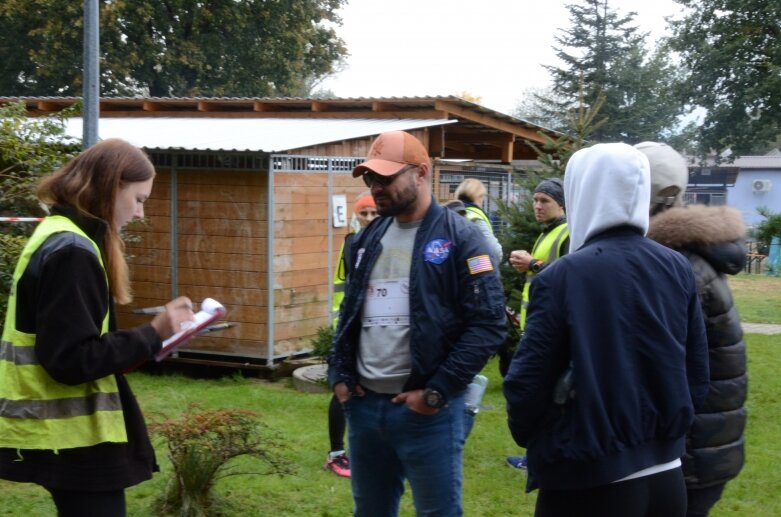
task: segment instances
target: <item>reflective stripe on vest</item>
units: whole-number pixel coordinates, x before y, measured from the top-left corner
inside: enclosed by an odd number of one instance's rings
[[[470,221],[474,221],[481,220],[485,222],[493,234],[493,227],[489,219],[483,210],[477,207],[473,206],[466,206],[466,213],[465,217]]]
[[[105,442],[126,443],[127,438],[116,378],[112,375],[93,381],[73,386],[60,383],[51,378],[39,362],[35,353],[36,335],[22,332],[16,329],[16,287],[36,251],[54,234],[68,232],[78,235],[84,242],[84,248],[94,252],[103,269],[103,262],[97,245],[68,218],[61,216],[49,216],[38,226],[25,247],[15,269],[2,338],[0,342],[0,447],[6,448],[55,450],[89,446]],[[101,325],[101,335],[108,332],[108,308]]]
[[[567,224],[561,224],[546,234],[539,236],[532,250],[531,255],[534,259],[541,260],[547,265],[558,259],[561,255],[561,246],[569,235]],[[536,274],[530,270],[527,271],[523,291],[522,302],[519,320],[521,329],[524,328],[525,321],[530,292],[530,288]]]

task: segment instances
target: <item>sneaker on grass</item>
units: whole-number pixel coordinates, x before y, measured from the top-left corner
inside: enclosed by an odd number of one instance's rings
[[[328,456],[327,460],[324,466],[324,469],[329,470],[339,476],[349,478],[351,475],[349,459],[345,453],[342,453],[334,457]]]
[[[516,469],[523,470],[527,470],[527,456],[507,456],[506,460],[509,466]]]

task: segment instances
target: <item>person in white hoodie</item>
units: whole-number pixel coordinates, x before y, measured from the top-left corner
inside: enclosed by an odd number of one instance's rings
[[[502,386],[507,401],[508,425],[517,444],[528,449],[527,491],[539,489],[535,516],[685,516],[686,490],[680,460],[685,451],[685,436],[694,416],[694,405],[704,399],[708,389],[707,341],[692,268],[683,256],[645,237],[649,222],[650,182],[648,158],[626,143],[598,144],[575,153],[567,164],[564,186],[570,232],[570,252],[541,272],[532,287],[524,335]]]

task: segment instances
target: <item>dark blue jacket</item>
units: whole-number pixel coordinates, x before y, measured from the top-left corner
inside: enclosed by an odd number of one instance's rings
[[[517,444],[528,448],[528,491],[536,488],[573,490],[603,485],[649,467],[675,460],[684,454],[686,433],[694,418],[694,405],[702,401],[708,390],[707,341],[693,273],[688,261],[680,254],[645,238],[633,227],[618,227],[596,235],[577,251],[558,260],[540,273],[533,285],[525,333],[504,382],[510,430]],[[572,360],[573,395],[563,406],[553,403],[554,386]]]
[[[412,371],[403,391],[430,387],[442,393],[447,400],[463,391],[503,341],[506,334],[505,302],[497,264],[492,263],[492,270],[471,273],[468,259],[490,255],[487,244],[478,227],[452,211],[441,207],[433,200],[416,234],[411,264],[409,301]],[[371,271],[382,250],[380,240],[393,219],[389,217],[377,218],[353,239],[347,284],[329,362],[329,385],[345,382],[351,390],[358,381],[356,362],[361,326],[361,312]]]

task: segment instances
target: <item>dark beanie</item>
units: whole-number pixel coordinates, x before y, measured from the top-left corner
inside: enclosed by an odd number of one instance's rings
[[[539,183],[533,193],[542,193],[547,195],[554,199],[563,209],[565,206],[563,184],[559,178],[550,178]]]

